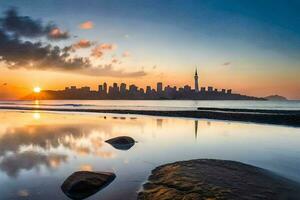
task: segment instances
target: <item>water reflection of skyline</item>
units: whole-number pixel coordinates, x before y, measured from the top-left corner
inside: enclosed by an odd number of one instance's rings
[[[21,170],[38,170],[42,167],[53,170],[63,163],[67,162],[69,156],[64,152],[56,152],[57,150],[62,148],[72,152],[76,155],[79,156],[91,155],[107,159],[113,158],[117,156],[116,153],[107,147],[103,148],[106,145],[105,140],[116,135],[114,128],[119,126],[121,121],[127,120],[126,126],[122,126],[122,132],[127,126],[129,133],[132,128],[128,122],[134,120],[131,124],[134,128],[137,126],[141,128],[147,124],[144,122],[140,122],[134,117],[129,118],[116,116],[106,117],[101,118],[95,122],[84,121],[74,124],[69,122],[63,115],[59,116],[63,118],[66,122],[62,123],[46,123],[49,118],[47,113],[33,112],[31,116],[34,120],[21,125],[16,124],[12,126],[8,126],[3,130],[0,129],[0,169],[11,177],[17,178]],[[157,128],[162,130],[164,119],[160,118],[159,119],[155,119]],[[197,139],[198,121],[195,119],[195,139]],[[92,166],[88,165],[84,165],[79,168],[92,170]],[[28,113],[24,113],[27,118]]]

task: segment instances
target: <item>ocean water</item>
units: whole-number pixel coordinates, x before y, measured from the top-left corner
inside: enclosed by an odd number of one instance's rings
[[[0,200],[21,199],[39,200],[68,199],[60,188],[64,180],[75,171],[81,170],[104,171],[116,173],[116,178],[111,184],[88,199],[93,200],[105,199],[106,200],[135,199],[137,193],[150,174],[151,170],[159,165],[175,161],[204,158],[222,159],[239,161],[266,169],[300,183],[300,128],[284,126],[202,119],[195,119],[109,114],[87,113],[19,111],[0,110]],[[138,142],[130,149],[126,151],[116,149],[104,141],[121,135],[131,136]],[[89,100],[86,104],[92,104]]]
[[[212,100],[206,101],[188,100],[184,101],[180,100],[165,100],[161,101],[141,100],[75,100],[44,100],[40,101],[0,101],[0,106],[27,107],[39,107],[50,108],[73,109],[124,109],[147,110],[195,110],[199,107],[216,108],[236,108],[259,109],[282,110],[300,110],[300,101],[228,101]]]

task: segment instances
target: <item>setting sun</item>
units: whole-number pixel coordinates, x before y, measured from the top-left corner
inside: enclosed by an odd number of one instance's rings
[[[34,87],[33,91],[35,92],[33,93],[40,93],[41,92],[41,88],[39,87]]]

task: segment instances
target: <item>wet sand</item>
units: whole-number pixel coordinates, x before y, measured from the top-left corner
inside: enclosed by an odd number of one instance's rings
[[[262,110],[240,109],[233,109],[211,108],[199,108],[196,110],[165,111],[161,110],[133,110],[111,109],[83,109],[77,108],[75,109],[57,108],[26,107],[4,106],[0,106],[0,109],[5,110],[14,110],[47,111],[74,112],[104,113],[127,114],[158,116],[176,117],[197,118],[215,119],[222,120],[239,121],[261,123],[268,124],[287,125],[291,126],[300,127],[300,110],[286,110],[282,111],[274,110]]]

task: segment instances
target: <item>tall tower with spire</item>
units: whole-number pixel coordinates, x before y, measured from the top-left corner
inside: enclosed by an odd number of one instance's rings
[[[195,92],[199,92],[198,76],[197,69],[198,68],[196,68],[194,77],[195,85]]]

